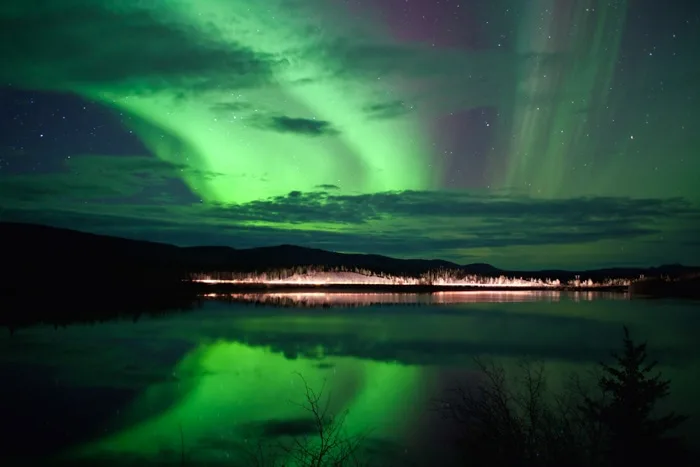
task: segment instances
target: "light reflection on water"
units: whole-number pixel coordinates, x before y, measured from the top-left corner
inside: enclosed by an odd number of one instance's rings
[[[692,303],[666,300],[648,301],[630,300],[623,294],[504,291],[500,292],[471,291],[424,294],[337,293],[253,294],[206,302],[202,310],[134,323],[115,322],[58,329],[36,327],[0,337],[0,371],[8,377],[4,386],[2,431],[11,434],[4,439],[18,452],[42,452],[42,445],[52,445],[50,452],[97,459],[138,459],[140,466],[150,460],[178,461],[182,429],[189,461],[229,461],[240,452],[241,443],[277,430],[305,416],[298,404],[303,397],[299,374],[314,388],[324,387],[332,395],[332,412],[350,411],[346,426],[351,434],[371,430],[371,442],[388,452],[392,445],[416,462],[425,457],[429,465],[442,432],[428,409],[431,399],[458,381],[470,381],[474,356],[492,356],[512,370],[524,356],[545,360],[553,387],[562,384],[572,372],[582,372],[618,346],[624,323],[641,339],[648,339],[652,356],[662,361],[665,374],[673,380],[673,402],[685,412],[697,411],[696,393],[700,385],[700,347],[696,340],[700,325]],[[27,430],[17,428],[17,420],[26,420]],[[47,441],[62,436],[61,443]]]
[[[445,291],[429,293],[386,293],[368,292],[364,293],[350,292],[286,292],[209,294],[208,298],[240,303],[260,304],[278,306],[303,307],[357,307],[375,305],[398,305],[402,304],[421,305],[439,305],[450,304],[531,302],[590,301],[595,299],[618,300],[629,299],[629,294],[621,292],[607,292],[579,291],[569,292],[540,290],[530,291],[510,290],[506,291]]]

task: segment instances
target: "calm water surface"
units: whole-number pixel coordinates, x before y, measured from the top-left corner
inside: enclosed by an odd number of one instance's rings
[[[440,419],[430,408],[433,399],[458,383],[466,384],[475,377],[473,357],[492,357],[512,371],[526,357],[545,361],[551,387],[561,387],[573,373],[584,373],[620,346],[623,325],[629,326],[634,338],[648,340],[652,357],[659,360],[665,376],[673,380],[670,405],[694,416],[685,428],[690,437],[700,433],[700,341],[700,316],[697,302],[666,300],[628,300],[624,295],[593,294],[462,292],[427,295],[371,294],[299,294],[241,295],[205,302],[201,309],[149,319],[70,326],[66,328],[34,327],[0,335],[0,433],[0,457],[53,460],[83,459],[98,464],[180,463],[184,451],[188,465],[200,463],[235,465],[255,440],[273,440],[302,434],[310,428],[304,408],[304,382],[330,396],[330,412],[348,414],[344,424],[348,434],[362,433],[378,459],[389,455],[411,461],[409,465],[432,464],[445,436]]]

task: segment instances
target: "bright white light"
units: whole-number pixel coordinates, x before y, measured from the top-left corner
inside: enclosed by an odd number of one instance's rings
[[[610,279],[600,282],[595,282],[591,279],[583,280],[579,278],[563,283],[557,279],[516,278],[503,276],[491,277],[460,273],[459,271],[437,271],[429,272],[419,277],[383,275],[375,275],[369,272],[324,271],[306,267],[308,271],[304,273],[288,273],[284,271],[276,273],[226,273],[213,275],[203,274],[198,274],[193,277],[194,282],[213,284],[230,284],[302,286],[365,285],[417,286],[464,287],[472,287],[545,288],[590,288],[618,286],[628,286],[631,281],[624,279]]]

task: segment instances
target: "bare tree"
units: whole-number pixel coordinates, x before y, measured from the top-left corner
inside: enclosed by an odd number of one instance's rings
[[[325,382],[319,391],[314,390],[306,381],[301,374],[298,374],[304,385],[306,402],[300,406],[310,414],[314,422],[315,432],[312,436],[294,437],[291,443],[284,448],[288,455],[295,460],[297,465],[305,467],[360,465],[361,463],[358,458],[359,450],[364,439],[365,435],[347,435],[344,425],[348,413],[347,410],[337,415],[330,414],[329,408],[331,400],[330,395],[324,397],[325,387]]]
[[[330,412],[330,395],[325,395],[325,382],[319,390],[314,390],[307,382],[301,374],[297,374],[304,384],[305,396],[304,403],[297,404],[309,414],[312,421],[313,433],[302,436],[293,436],[290,440],[282,441],[265,445],[259,440],[255,446],[246,449],[250,464],[256,467],[283,467],[290,465],[301,467],[330,467],[359,466],[366,465],[360,456],[362,445],[366,438],[366,433],[355,435],[348,434],[344,426],[348,411],[335,415]],[[286,458],[288,462],[284,462],[281,458]]]
[[[254,444],[247,444],[243,447],[243,451],[247,460],[247,465],[254,467],[284,467],[284,463],[281,458],[279,451],[279,447],[276,445],[263,443],[261,440],[256,440]]]

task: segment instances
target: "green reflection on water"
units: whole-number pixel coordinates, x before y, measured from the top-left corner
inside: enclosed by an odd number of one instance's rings
[[[27,366],[41,361],[64,386],[124,387],[137,392],[139,396],[108,425],[109,434],[64,453],[70,458],[163,460],[177,462],[180,455],[180,427],[188,459],[192,462],[224,460],[242,455],[244,440],[255,440],[270,431],[270,423],[301,420],[306,414],[299,404],[304,402],[304,389],[300,374],[314,390],[324,386],[331,399],[331,412],[350,411],[346,423],[348,434],[370,431],[372,438],[416,447],[416,438],[426,437],[419,427],[425,425],[429,399],[445,390],[449,382],[467,375],[477,355],[496,357],[510,371],[515,369],[520,358],[528,356],[545,361],[552,387],[561,387],[572,373],[584,373],[620,345],[623,324],[628,325],[636,339],[649,341],[650,356],[660,359],[664,375],[672,380],[672,397],[668,404],[689,415],[700,414],[696,393],[700,387],[700,317],[693,302],[609,300],[576,301],[564,298],[555,301],[511,303],[475,303],[417,307],[367,307],[351,309],[287,309],[208,303],[203,311],[134,323],[106,323],[95,326],[75,326],[57,330],[42,328],[25,329],[14,337],[0,336],[0,362]],[[688,432],[700,433],[697,415],[688,422]],[[101,400],[85,400],[86,405],[101,404]]]
[[[261,347],[256,348],[233,342],[218,341],[201,346],[189,354],[176,366],[175,375],[182,373],[194,379],[191,391],[170,409],[159,415],[99,441],[77,449],[72,454],[81,457],[111,457],[116,455],[175,458],[180,455],[182,438],[188,458],[200,459],[238,456],[242,454],[241,443],[260,435],[256,429],[271,420],[299,420],[310,415],[301,405],[305,400],[304,379],[309,386],[317,390],[323,389],[329,400],[329,412],[336,414],[347,411],[344,426],[347,436],[364,435],[371,429],[373,436],[399,440],[409,421],[404,418],[416,404],[421,392],[421,369],[414,366],[337,357],[326,358],[321,365],[318,360],[303,358],[291,359]],[[136,404],[146,406],[160,395],[160,387],[149,388]]]

